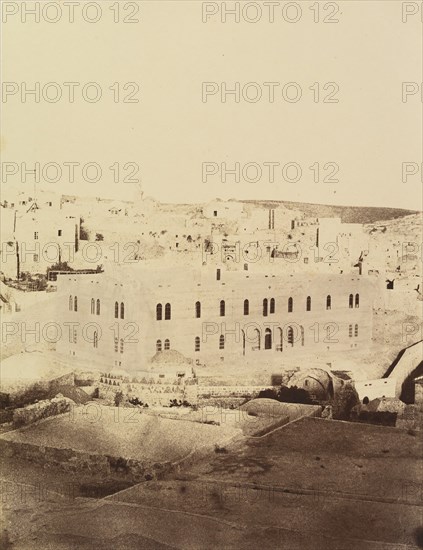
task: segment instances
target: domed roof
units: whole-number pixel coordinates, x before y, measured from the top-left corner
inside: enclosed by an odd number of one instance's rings
[[[151,360],[152,363],[165,364],[171,363],[181,365],[188,365],[192,364],[192,360],[190,360],[183,355],[183,354],[176,350],[165,350],[156,353]]]
[[[310,368],[310,369],[298,371],[291,377],[288,384],[289,386],[302,385],[302,381],[307,378],[311,378],[319,382],[323,386],[327,387],[332,380],[332,376],[328,372],[323,369],[317,368]]]

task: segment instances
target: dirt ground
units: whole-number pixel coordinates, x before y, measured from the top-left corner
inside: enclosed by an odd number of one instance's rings
[[[264,437],[247,439],[167,479],[146,482],[123,490],[105,498],[84,498],[77,492],[74,497],[52,490],[41,497],[22,496],[18,491],[3,491],[4,525],[15,549],[54,549],[73,550],[78,548],[123,549],[229,549],[278,548],[286,550],[413,550],[422,547],[422,440],[399,429],[316,419],[305,419],[290,424]],[[47,471],[29,463],[10,464],[2,460],[3,478],[16,485],[27,484],[87,483],[86,479],[69,478],[70,474]]]

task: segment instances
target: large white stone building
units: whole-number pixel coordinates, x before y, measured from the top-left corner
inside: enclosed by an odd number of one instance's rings
[[[154,269],[136,266],[118,267],[113,272],[94,275],[63,275],[58,278],[58,296],[57,322],[64,325],[63,335],[56,346],[59,353],[77,358],[132,370],[144,370],[155,354],[174,350],[199,363],[244,359],[255,360],[277,353],[280,358],[304,354],[318,353],[329,358],[335,353],[369,345],[372,337],[372,304],[375,291],[374,283],[364,277],[349,275],[272,274],[268,273],[231,272],[221,268],[191,270],[187,268]]]

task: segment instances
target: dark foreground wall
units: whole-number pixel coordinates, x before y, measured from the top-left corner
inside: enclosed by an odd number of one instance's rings
[[[73,450],[39,446],[31,444],[0,439],[0,452],[2,456],[13,457],[60,468],[66,471],[89,473],[95,471],[98,476],[122,479],[137,482],[145,480],[158,479],[165,473],[172,469],[172,464],[168,462],[148,464],[135,459],[129,459],[97,454],[91,454]]]

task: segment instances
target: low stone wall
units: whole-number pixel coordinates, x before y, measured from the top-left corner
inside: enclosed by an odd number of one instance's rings
[[[317,405],[293,404],[290,403],[280,403],[286,406],[286,412],[279,417],[275,415],[273,420],[269,421],[270,416],[265,413],[263,416],[259,414],[257,417],[259,421],[256,426],[252,425],[248,427],[250,429],[244,431],[245,434],[253,437],[261,437],[291,422],[293,422],[305,417],[314,417],[321,418],[323,406]]]
[[[265,386],[198,386],[198,397],[247,397],[252,398],[258,395],[262,391],[272,387],[269,385]]]
[[[50,392],[55,391],[56,388],[61,385],[74,385],[74,373],[71,372],[50,380],[39,380],[35,382],[25,383],[23,387],[18,387],[8,392],[11,403],[17,405],[24,405],[27,403],[32,403],[36,399],[40,400],[46,398]]]
[[[48,447],[14,441],[0,438],[0,453],[6,457],[15,457],[40,464],[59,468],[66,471],[91,473],[95,472],[95,476],[112,478],[135,482],[160,478],[174,467],[170,462],[149,464],[144,463],[135,459],[130,459],[105,455],[84,453],[73,449],[67,449]]]
[[[44,400],[37,403],[20,408],[14,409],[12,421],[14,427],[18,427],[31,424],[45,418],[69,412],[75,404],[73,400],[63,397],[56,397],[50,400]]]

